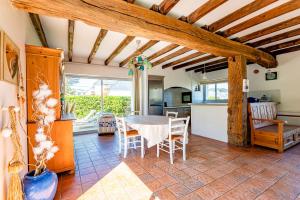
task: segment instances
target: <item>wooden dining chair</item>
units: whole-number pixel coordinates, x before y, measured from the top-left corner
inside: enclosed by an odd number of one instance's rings
[[[133,129],[129,130],[128,129],[124,118],[122,117],[116,117],[116,123],[118,131],[119,143],[119,154],[121,154],[122,150],[122,145],[124,148],[124,158],[128,157],[127,156],[128,149],[133,148],[141,147],[141,156],[143,159],[144,155],[144,138],[140,135],[139,135],[138,131]],[[138,143],[140,143],[139,147],[138,144]],[[132,143],[133,145],[133,146],[131,145]]]
[[[157,144],[157,156],[158,158],[160,154],[160,150],[161,150],[170,154],[170,160],[171,164],[173,164],[174,154],[176,150],[182,150],[183,156],[183,160],[186,160],[186,145],[188,141],[188,128],[190,117],[186,117],[188,118],[170,118],[169,121],[169,131],[168,138],[167,138],[163,141],[161,143]]]
[[[166,115],[167,117],[176,118],[178,117],[178,112],[172,112],[166,111]]]

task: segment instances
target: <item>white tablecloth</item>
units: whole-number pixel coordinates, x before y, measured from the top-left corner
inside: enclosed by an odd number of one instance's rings
[[[153,146],[161,142],[168,137],[168,128],[169,118],[165,116],[152,116],[154,115],[145,116],[133,115],[135,116],[131,116],[125,117],[125,120],[128,126],[132,127],[134,129],[138,130],[139,134],[143,136],[147,141],[147,144],[148,148]]]

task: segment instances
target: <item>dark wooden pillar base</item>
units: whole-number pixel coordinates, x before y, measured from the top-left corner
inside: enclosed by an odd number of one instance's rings
[[[228,143],[233,145],[240,146],[247,146],[247,94],[243,92],[243,79],[246,79],[247,75],[246,66],[246,61],[245,57],[241,56],[237,56],[228,58],[228,85],[229,89],[228,104]]]

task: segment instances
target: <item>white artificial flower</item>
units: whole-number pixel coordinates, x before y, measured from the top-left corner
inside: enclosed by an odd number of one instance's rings
[[[12,129],[8,127],[4,127],[6,128],[2,129],[1,134],[2,132],[3,137],[7,138],[11,136],[12,132]]]
[[[15,107],[14,110],[15,112],[19,112],[20,111],[20,107]]]
[[[49,110],[44,104],[39,104],[38,108],[40,112],[45,113],[43,114],[48,114]]]
[[[48,89],[44,90],[40,90],[41,97],[42,96],[45,98],[51,95],[52,93],[52,91]]]
[[[57,103],[58,102],[57,99],[53,98],[49,98],[46,103],[48,107],[53,108]]]
[[[55,117],[52,115],[47,115],[44,120],[44,123],[47,124],[51,123],[55,121]]]
[[[53,142],[51,141],[45,140],[47,141],[43,141],[40,143],[40,147],[43,149],[49,149],[47,150],[51,149],[52,145],[53,147]]]
[[[39,93],[39,90],[35,90],[35,92],[34,90],[32,96],[36,98]]]
[[[50,152],[55,153],[60,149],[56,146],[53,146],[50,150]]]
[[[47,84],[42,84],[38,86],[40,87],[39,88],[42,90],[47,90],[49,88]]]
[[[46,159],[49,160],[53,158],[54,157],[54,153],[50,152],[48,152],[46,156]]]
[[[43,149],[40,147],[34,147],[33,150],[34,155],[41,155],[43,153]]]
[[[41,127],[37,129],[38,134],[39,133],[43,133],[44,131],[45,130]]]
[[[48,115],[55,116],[55,110],[53,109],[48,109]]]
[[[36,142],[41,142],[46,140],[47,139],[46,135],[42,134],[43,133],[39,133],[35,135],[35,138]]]

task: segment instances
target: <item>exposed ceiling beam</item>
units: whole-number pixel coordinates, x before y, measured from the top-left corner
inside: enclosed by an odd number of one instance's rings
[[[90,64],[95,56],[99,48],[101,43],[106,35],[108,31],[109,30],[103,29],[100,30],[95,42],[91,51],[88,58],[88,63]]]
[[[48,47],[48,45],[44,31],[41,23],[40,18],[38,14],[30,13],[29,14],[29,15],[35,29],[40,41],[44,47]]]
[[[203,67],[195,70],[194,72],[196,73],[201,72],[203,73],[205,70],[205,72],[209,72],[209,70],[214,69],[221,68],[219,67],[227,66],[228,64],[228,62],[226,61],[224,62],[208,66]]]
[[[272,54],[277,55],[288,53],[296,51],[299,51],[300,49],[300,45],[296,46],[290,47],[289,48],[281,49],[277,51],[273,51]]]
[[[173,69],[174,70],[175,70],[185,67],[199,63],[204,61],[207,60],[217,57],[213,55],[206,55],[208,56],[201,57],[197,59],[191,61],[178,65],[174,66]]]
[[[238,41],[243,43],[251,40],[254,39],[270,34],[274,32],[282,30],[296,25],[300,24],[300,16],[293,18],[279,23],[265,28],[261,30],[256,31],[247,35],[243,36],[238,39]]]
[[[191,50],[191,49],[184,47],[180,49],[162,58],[158,60],[151,64],[154,66],[156,66],[162,63],[166,62],[166,61],[178,56],[183,54]]]
[[[193,53],[182,58],[178,59],[174,61],[163,65],[162,68],[163,69],[179,64],[192,59],[200,56],[206,54],[201,52],[200,52],[197,52]]]
[[[128,35],[134,35],[154,40],[161,40],[176,44],[202,52],[207,52],[219,56],[228,57],[238,55],[243,55],[249,60],[256,62],[263,66],[277,66],[277,62],[273,56],[264,52],[217,35],[202,29],[183,22],[179,20],[168,17],[136,5],[117,0],[66,0],[11,0],[14,6],[25,11],[32,12],[39,14],[61,17],[73,20],[77,19],[89,24],[118,32],[122,32]],[[300,4],[300,0],[290,2],[297,2],[290,5],[294,6]]]
[[[149,41],[144,45],[140,48],[138,49],[124,60],[119,64],[119,67],[122,67],[127,64],[130,60],[132,58],[136,56],[137,56],[145,51],[160,41],[157,40],[151,40]]]
[[[73,20],[68,20],[68,56],[69,62],[72,62],[73,50],[73,43],[74,35],[75,21]]]
[[[104,61],[105,65],[107,65],[122,51],[130,42],[134,40],[135,37],[133,36],[126,36],[126,37],[118,46],[110,55],[105,61],[105,63]]]
[[[180,19],[190,24],[192,24],[194,23],[213,10],[221,5],[227,1],[228,0],[210,0],[198,8],[188,16],[186,17],[181,17]],[[199,54],[203,54],[199,52],[200,53],[195,53],[191,55],[189,55],[188,59],[179,59],[177,62],[177,64],[181,63],[190,59],[191,59],[195,58],[199,56]],[[167,61],[167,58],[171,59],[175,57],[173,57],[168,55],[164,58],[162,58],[162,62],[158,62],[159,64]],[[174,55],[179,56],[178,52],[174,52]],[[176,49],[175,48],[168,50],[170,51],[174,49]],[[182,54],[187,52],[188,51],[184,51]],[[156,62],[154,66],[158,64]],[[166,68],[168,67],[164,67],[162,68]],[[162,55],[164,54],[159,54]],[[178,51],[180,51],[179,49]],[[165,53],[167,53],[166,51]],[[173,65],[175,65],[174,63]],[[181,61],[182,60],[184,61]]]
[[[192,24],[196,22],[204,16],[224,3],[228,1],[229,0],[208,0],[208,1],[198,8],[187,17],[187,22],[191,24]]]
[[[221,65],[215,68],[211,68],[206,70],[207,73],[215,71],[224,70],[222,69],[227,69],[228,67],[228,63],[225,63],[222,67]]]
[[[228,37],[234,34],[242,31],[253,26],[260,24],[264,22],[272,19],[292,11],[297,9],[300,8],[300,1],[298,0],[292,0],[272,9],[261,14],[243,22],[232,27],[226,30],[224,33],[225,36]]]
[[[129,3],[134,3],[136,1],[134,0],[123,0]]]
[[[228,15],[212,24],[207,28],[209,31],[214,32],[237,20],[254,12],[278,0],[257,0],[247,5]],[[166,65],[169,67],[176,65],[174,64],[172,65]],[[190,60],[198,56],[192,57],[191,55]],[[177,64],[181,63],[180,62],[180,59],[178,61],[179,63],[174,62]]]
[[[160,5],[156,5],[154,4],[150,9],[157,12],[162,14],[165,15],[177,4],[179,0],[164,0]],[[158,42],[157,40],[151,40],[147,43],[146,47],[150,48],[151,47]],[[128,57],[122,61],[121,62],[119,66],[121,67],[127,64],[127,62],[133,57]],[[135,55],[136,57],[138,52],[138,54],[142,53],[148,49],[144,48],[142,52],[141,50],[143,49],[138,50],[129,56]],[[126,46],[122,47],[125,48]],[[151,45],[152,43],[153,45]]]
[[[264,49],[264,50],[269,52],[278,50],[294,46],[296,46],[300,45],[300,38],[298,39],[297,39],[290,41],[278,44],[271,46],[268,47]]]
[[[173,49],[177,48],[179,45],[175,44],[171,44],[163,48],[155,53],[148,57],[149,62],[150,61],[160,56],[161,55],[166,53]]]
[[[233,12],[221,19],[208,26],[208,30],[212,32],[214,32],[228,25],[233,22],[246,16],[264,7],[269,5],[274,2],[278,1],[276,0],[256,0],[239,9],[234,12]]]
[[[152,10],[153,10],[162,14],[165,15],[181,0],[162,0],[164,1],[159,4],[161,5],[153,5],[151,9]]]
[[[261,30],[259,30],[244,36],[237,39],[239,42],[244,43],[251,40],[267,35],[284,29],[300,24],[300,16],[293,18],[279,23],[265,28]]]
[[[192,67],[185,69],[186,72],[199,69],[206,67],[212,66],[213,65],[222,63],[227,62],[228,59],[226,58],[222,58],[222,59],[214,61],[207,63]]]
[[[285,39],[296,36],[300,35],[300,28],[293,30],[280,34],[267,38],[257,41],[258,42],[249,43],[247,44],[253,47],[258,47],[263,45],[268,44]]]

